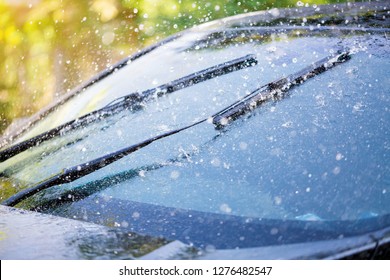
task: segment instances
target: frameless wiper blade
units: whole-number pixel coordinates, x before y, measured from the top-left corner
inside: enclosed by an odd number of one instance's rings
[[[152,89],[149,89],[140,93],[133,93],[119,98],[108,104],[104,108],[111,111],[124,106],[128,107],[136,103],[139,103],[155,97],[159,97],[182,89],[196,84],[216,77],[249,67],[257,65],[257,60],[254,54],[248,54],[248,55],[216,65],[211,67],[178,79]]]
[[[78,118],[65,123],[50,130],[14,145],[0,152],[0,163],[30,148],[57,136],[65,134],[66,132],[102,119],[106,117],[127,109],[137,109],[141,102],[154,98],[155,96],[159,97],[216,77],[256,65],[257,61],[254,55],[248,53],[248,55],[219,64],[194,73],[154,88],[146,90],[140,93],[133,93],[117,99],[100,109],[89,113]]]
[[[336,54],[327,57],[320,60],[301,70],[288,76],[272,82],[253,91],[245,97],[222,110],[213,116],[212,122],[219,128],[222,128],[232,121],[256,108],[267,101],[276,100],[283,98],[285,93],[293,87],[300,84],[313,77],[333,67],[350,59],[350,55],[349,51],[341,51]]]
[[[197,125],[208,120],[208,118],[205,118],[190,125],[161,134],[125,148],[81,164],[68,168],[57,174],[32,187],[23,190],[3,201],[1,204],[7,206],[13,206],[25,199],[43,190],[51,187],[57,185],[72,182],[91,173],[119,160],[120,159],[156,141],[170,136]]]
[[[350,59],[349,51],[345,51],[325,58],[314,63],[312,65],[284,78],[277,80],[257,89],[242,99],[236,102],[210,117],[198,121],[186,126],[161,134],[136,144],[79,165],[68,168],[56,175],[30,188],[23,190],[0,203],[7,206],[13,206],[25,199],[45,189],[61,184],[68,183],[85,176],[114,162],[154,142],[188,129],[204,122],[208,122],[211,118],[213,124],[218,128],[223,127],[240,116],[252,110],[267,101],[283,98],[285,93],[294,86],[302,83],[308,79],[317,75],[333,67]]]

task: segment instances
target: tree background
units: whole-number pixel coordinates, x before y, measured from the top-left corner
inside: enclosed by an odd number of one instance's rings
[[[29,116],[61,95],[119,60],[152,43],[160,40],[167,36],[200,23],[237,14],[274,8],[325,4],[346,1],[340,0],[307,0],[303,1],[289,0],[163,0],[8,0],[0,0],[0,134],[14,119]]]

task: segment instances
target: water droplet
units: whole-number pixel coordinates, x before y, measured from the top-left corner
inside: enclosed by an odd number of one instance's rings
[[[225,213],[231,213],[232,211],[232,210],[229,206],[229,205],[225,203],[220,205],[220,210]]]
[[[278,196],[277,195],[274,199],[274,201],[276,205],[280,205],[282,202],[282,198]]]
[[[115,33],[111,32],[105,32],[102,36],[102,43],[105,45],[109,45],[114,41],[115,37]]]
[[[122,221],[121,226],[122,227],[127,228],[129,225],[129,223],[125,221]]]
[[[246,150],[248,146],[248,144],[244,142],[240,142],[239,145],[240,149],[242,150]]]
[[[336,160],[338,161],[344,158],[344,157],[341,153],[337,153],[336,156]]]
[[[215,158],[211,160],[211,164],[215,167],[216,167],[220,166],[221,162],[218,158]]]
[[[171,178],[175,180],[179,178],[180,174],[180,172],[178,171],[172,171],[170,175],[170,179]]]
[[[280,13],[279,9],[275,8],[271,9],[270,8],[269,12],[273,17],[277,17],[281,14]]]
[[[223,118],[220,120],[220,124],[223,125],[223,126],[228,124],[228,119],[227,118]]]

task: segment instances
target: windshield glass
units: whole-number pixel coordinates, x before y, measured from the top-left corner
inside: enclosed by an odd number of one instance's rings
[[[143,89],[150,88],[150,84],[161,84],[201,69],[249,54],[256,55],[257,65],[200,83],[144,104],[140,110],[124,111],[52,139],[17,155],[0,164],[0,171],[3,176],[2,200],[19,190],[11,186],[19,183],[19,188],[31,186],[56,174],[66,167],[74,166],[173,129],[179,128],[212,115],[263,85],[296,72],[323,58],[335,53],[341,48],[349,48],[352,54],[350,60],[315,77],[290,90],[287,96],[281,100],[274,100],[238,119],[222,129],[218,129],[210,122],[202,123],[187,130],[155,142],[116,162],[71,183],[59,185],[41,192],[22,203],[23,207],[43,210],[63,216],[91,221],[107,225],[127,226],[136,231],[176,238],[202,246],[211,244],[219,248],[244,247],[272,243],[325,238],[356,234],[375,230],[389,225],[390,200],[389,131],[389,78],[390,65],[389,42],[386,33],[348,29],[342,31],[297,29],[292,30],[251,28],[253,29],[191,33],[143,57],[141,62],[133,63],[118,71],[110,79],[115,79],[115,93],[103,102],[96,102],[96,109],[120,96],[141,88],[137,81],[145,82]],[[98,100],[106,81],[102,80],[81,95],[36,126],[37,131],[53,118],[65,115],[63,110],[70,110],[83,99]],[[143,73],[147,79],[129,78],[131,73]],[[157,57],[166,62],[153,67]],[[297,230],[293,235],[287,235],[287,228]],[[267,237],[259,238],[258,233],[267,231]],[[311,233],[300,234],[309,227],[313,227]],[[86,111],[75,110],[75,115]],[[177,75],[183,64],[185,69]],[[209,234],[204,234],[212,225]]]

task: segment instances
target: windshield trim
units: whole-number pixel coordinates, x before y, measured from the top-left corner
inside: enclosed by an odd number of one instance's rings
[[[123,198],[113,197],[107,200],[100,200],[101,196],[97,195],[69,204],[62,216],[70,218],[74,217],[82,219],[82,215],[88,215],[88,221],[97,224],[103,224],[112,217],[114,208],[116,219],[130,223],[133,231],[151,236],[161,236],[168,239],[175,231],[175,239],[184,242],[190,242],[196,247],[201,249],[210,244],[221,250],[239,248],[241,249],[275,245],[284,245],[305,242],[311,242],[338,239],[341,235],[345,238],[369,234],[373,237],[374,231],[379,237],[375,239],[380,239],[380,234],[385,229],[389,230],[390,214],[384,214],[379,216],[361,219],[345,220],[340,219],[334,220],[322,220],[318,221],[278,218],[270,218],[203,211],[194,209],[182,208],[161,204],[155,204]],[[142,218],[134,217],[129,217],[128,213],[138,212]],[[156,227],[145,227],[145,221],[152,224]],[[46,213],[57,212],[53,209],[46,209]],[[214,240],[218,233],[219,239]],[[183,227],[189,230],[182,231]],[[243,240],[237,237],[245,237]]]

